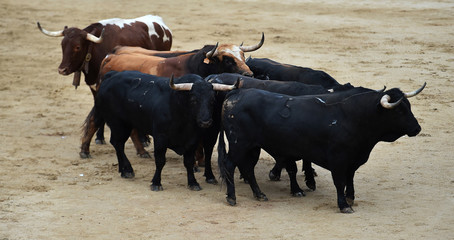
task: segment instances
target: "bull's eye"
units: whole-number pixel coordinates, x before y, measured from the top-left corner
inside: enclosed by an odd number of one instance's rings
[[[224,64],[229,65],[233,65],[234,64],[234,60],[232,58],[228,57],[224,57],[224,62],[223,60]]]
[[[76,51],[80,51],[81,47],[78,45],[76,46],[75,46],[74,50]]]

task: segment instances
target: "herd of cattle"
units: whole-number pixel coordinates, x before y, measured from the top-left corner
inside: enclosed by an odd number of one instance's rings
[[[41,32],[48,36],[63,37],[62,44],[63,58],[58,70],[60,74],[67,75],[74,73],[73,85],[78,86],[82,72],[94,96],[95,104],[86,120],[80,155],[83,159],[90,156],[89,147],[92,138],[97,131],[96,143],[104,143],[103,128],[105,122],[111,129],[110,143],[114,146],[118,160],[119,171],[124,178],[134,178],[134,171],[124,151],[125,143],[130,136],[138,153],[141,157],[150,157],[144,148],[147,143],[147,136],[152,136],[156,169],[151,186],[152,191],[162,191],[161,173],[166,161],[165,155],[168,148],[183,156],[190,190],[201,190],[194,174],[195,159],[204,159],[206,182],[214,184],[218,183],[211,169],[211,155],[218,140],[218,164],[221,177],[227,185],[227,203],[236,205],[234,178],[235,167],[239,169],[242,177],[250,184],[254,197],[260,200],[267,200],[266,196],[260,189],[255,178],[254,169],[262,148],[277,161],[269,176],[271,180],[279,180],[282,168],[286,169],[290,179],[290,191],[295,196],[305,196],[296,179],[297,171],[296,161],[302,159],[306,183],[309,188],[315,190],[316,186],[311,162],[331,171],[337,194],[338,207],[342,213],[353,213],[352,205],[355,198],[353,180],[355,171],[366,162],[374,146],[381,141],[392,142],[404,135],[415,136],[422,130],[411,110],[409,98],[421,92],[426,85],[415,91],[406,93],[396,88],[376,90],[339,83],[325,72],[276,62],[269,59],[245,59],[244,53],[258,50],[264,43],[264,33],[258,44],[249,46],[226,44],[205,45],[199,49],[188,51],[170,51],[172,43],[172,33],[159,16],[149,15],[134,19],[109,19],[94,23],[83,29],[65,27],[62,31],[47,31],[38,23]],[[228,153],[225,144],[225,136],[228,141]]]

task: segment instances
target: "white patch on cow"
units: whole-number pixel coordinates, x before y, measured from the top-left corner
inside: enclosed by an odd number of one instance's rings
[[[88,86],[93,90],[96,91],[96,84],[93,84],[91,85]]]
[[[240,61],[243,61],[241,57],[241,53],[240,55],[241,49],[237,46],[232,46],[232,48],[230,49],[224,49],[224,52],[228,53],[232,55]]]
[[[159,24],[162,28],[164,32],[163,42],[164,40],[164,42],[169,40],[169,36],[167,35],[165,30],[167,30],[171,32],[170,30],[165,24],[160,16],[151,15],[147,15],[145,16],[140,17],[133,19],[127,19],[115,18],[98,21],[104,26],[111,24],[109,25],[116,25],[121,28],[125,28],[125,25],[130,25],[135,22],[137,21],[145,23],[148,27],[148,32],[150,37],[153,35],[159,36],[158,35],[154,27],[153,23],[155,23]]]

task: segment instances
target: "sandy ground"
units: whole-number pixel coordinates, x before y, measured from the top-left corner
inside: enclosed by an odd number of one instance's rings
[[[453,164],[454,76],[454,3],[450,1],[348,1],[342,0],[302,1],[291,0],[275,1],[143,1],[107,1],[80,0],[75,2],[42,0],[1,0],[0,9],[0,239],[303,239],[454,239],[454,169]],[[130,141],[125,149],[137,174],[134,180],[121,179],[117,171],[115,152],[111,144],[92,147],[92,159],[79,159],[80,127],[93,102],[88,86],[82,84],[76,91],[72,85],[72,76],[60,76],[56,70],[61,60],[60,38],[48,38],[37,30],[36,20],[49,30],[60,30],[66,25],[82,28],[95,21],[114,17],[133,18],[146,14],[161,15],[174,34],[173,50],[190,50],[218,42],[253,45],[259,41],[261,32],[266,34],[265,44],[252,57],[268,57],[278,61],[324,70],[341,82],[377,89],[397,87],[411,92],[427,81],[427,89],[411,100],[413,112],[424,130],[415,138],[404,137],[393,143],[380,143],[375,147],[368,162],[357,171],[355,213],[350,215],[340,214],[336,204],[335,190],[329,171],[316,167],[318,189],[302,198],[290,197],[288,177],[284,173],[281,182],[269,182],[267,174],[274,161],[264,153],[255,170],[259,184],[270,200],[266,203],[254,200],[249,186],[237,181],[238,206],[230,207],[225,202],[225,188],[206,184],[200,172],[196,176],[204,189],[198,193],[186,189],[186,176],[181,157],[170,151],[163,175],[164,192],[150,192],[149,186],[154,170],[154,161],[137,157]],[[304,176],[300,172],[297,179],[304,185]]]

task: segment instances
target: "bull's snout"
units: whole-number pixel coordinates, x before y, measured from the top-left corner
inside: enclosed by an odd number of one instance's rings
[[[245,76],[249,77],[253,77],[253,72],[243,72],[242,75]]]
[[[212,119],[211,119],[207,121],[203,121],[199,122],[199,126],[202,128],[207,128],[211,126],[213,121]]]
[[[413,137],[419,134],[421,130],[421,128],[419,125],[411,131],[410,130],[408,134],[406,134],[410,137]]]
[[[67,67],[63,68],[58,68],[58,70],[59,74],[64,75],[69,75],[70,73]]]

